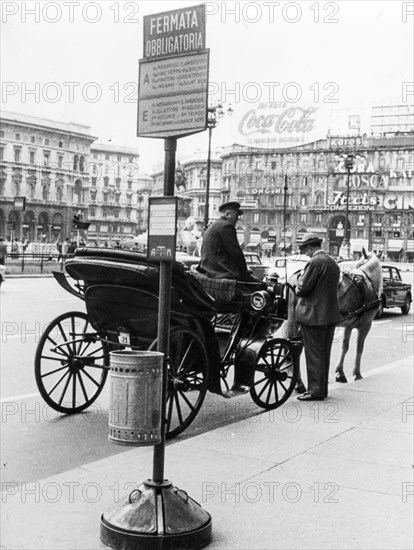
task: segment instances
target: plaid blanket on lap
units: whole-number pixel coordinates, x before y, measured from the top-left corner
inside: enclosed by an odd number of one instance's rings
[[[236,297],[236,287],[237,281],[228,279],[214,279],[202,274],[195,271],[190,271],[191,275],[195,277],[200,283],[208,294],[210,294],[216,301],[220,303],[224,303],[233,301]]]

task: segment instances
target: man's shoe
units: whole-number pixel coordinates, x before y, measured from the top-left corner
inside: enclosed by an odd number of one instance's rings
[[[307,392],[306,392],[303,394],[298,396],[297,399],[301,401],[323,401],[324,399],[324,397],[314,396],[311,394]]]
[[[300,394],[302,394],[306,392],[306,386],[305,388],[304,384],[297,384],[295,388],[295,391]]]

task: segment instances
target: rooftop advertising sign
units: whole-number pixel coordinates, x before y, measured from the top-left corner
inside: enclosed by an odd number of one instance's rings
[[[260,103],[249,107],[239,119],[237,128],[239,141],[248,146],[270,148],[282,148],[298,146],[320,139],[326,138],[328,126],[318,105],[299,105],[295,103],[283,102],[275,102],[273,103]]]

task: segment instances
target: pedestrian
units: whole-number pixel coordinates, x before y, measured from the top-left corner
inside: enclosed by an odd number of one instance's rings
[[[62,245],[62,261],[64,261],[66,257],[69,252],[69,248],[70,244],[69,238],[66,238]]]
[[[11,257],[13,258],[17,258],[19,257],[20,249],[18,238],[15,238],[13,242],[12,241],[11,253]]]
[[[296,308],[296,318],[302,329],[307,371],[308,390],[297,398],[302,401],[324,400],[328,394],[328,382],[331,350],[335,327],[340,319],[337,291],[340,275],[340,271],[336,261],[321,248],[322,239],[313,233],[304,233],[302,241],[299,245],[300,252],[310,258],[303,271],[299,276],[295,292],[298,297]]]
[[[62,260],[62,244],[59,239],[56,242],[56,247],[58,255],[57,256],[57,262],[61,262]]]
[[[5,242],[4,243],[4,238],[0,238],[0,265],[5,265],[5,263],[7,256],[7,246]]]
[[[74,239],[70,244],[68,248],[68,254],[74,254],[75,251],[77,247],[77,243]]]
[[[260,282],[247,268],[245,257],[238,241],[235,227],[238,220],[242,215],[243,211],[238,202],[227,202],[220,206],[219,210],[221,217],[212,223],[205,232],[201,249],[201,259],[197,271],[212,278],[219,279],[231,279],[244,282]]]

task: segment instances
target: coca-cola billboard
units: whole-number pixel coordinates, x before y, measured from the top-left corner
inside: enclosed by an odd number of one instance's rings
[[[250,146],[280,148],[296,146],[325,138],[327,134],[328,124],[324,121],[318,106],[310,106],[296,105],[285,102],[277,103],[264,103],[250,107],[243,113],[238,123],[238,134],[240,142]]]

